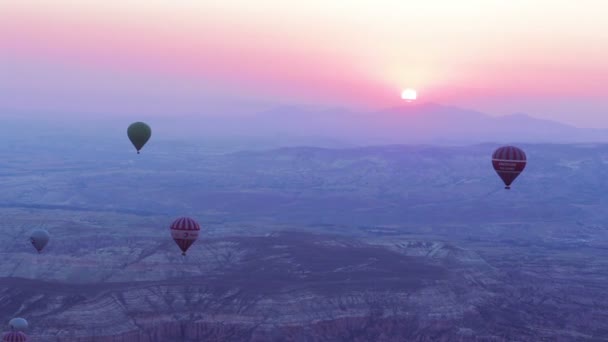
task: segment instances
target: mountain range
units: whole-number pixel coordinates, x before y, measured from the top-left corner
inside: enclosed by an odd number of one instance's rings
[[[348,147],[389,144],[413,144],[464,145],[490,142],[495,143],[565,143],[608,142],[608,129],[581,128],[558,122],[540,119],[523,113],[501,116],[495,116],[472,110],[431,103],[422,103],[368,112],[350,110],[343,108],[318,108],[296,105],[274,107],[268,110],[251,114],[245,114],[233,112],[220,114],[202,112],[199,116],[183,117],[151,117],[144,115],[126,115],[120,119],[109,117],[69,119],[59,116],[24,116],[7,120],[1,129],[3,135],[26,131],[33,132],[39,130],[50,135],[54,129],[64,137],[71,134],[88,135],[92,138],[104,136],[122,139],[127,125],[133,121],[145,121],[152,125],[154,140],[189,140],[230,143],[241,142],[238,149],[255,147],[272,148],[287,146]],[[27,122],[29,117],[39,117],[39,125]]]
[[[471,144],[489,142],[512,143],[559,143],[608,142],[608,129],[581,128],[558,122],[540,119],[521,113],[503,116],[494,116],[477,111],[428,103],[411,105],[369,112],[361,112],[340,108],[322,109],[303,106],[286,106],[276,107],[253,115],[197,118],[184,118],[184,123],[188,123],[189,129],[178,120],[165,120],[162,127],[184,133],[191,128],[207,136],[219,136],[262,137],[279,141],[286,145],[303,145],[329,147],[343,147],[357,145],[384,144]]]

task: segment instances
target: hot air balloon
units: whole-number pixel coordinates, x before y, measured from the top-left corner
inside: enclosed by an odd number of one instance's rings
[[[45,246],[46,246],[48,242],[50,237],[49,233],[45,230],[41,229],[36,229],[38,230],[33,231],[31,235],[30,236],[30,241],[39,254]]]
[[[140,122],[135,122],[128,127],[127,133],[130,140],[136,149],[139,155],[140,151],[150,138],[151,136],[151,129],[146,123]]]
[[[505,189],[509,189],[512,183],[524,169],[526,165],[526,155],[523,150],[513,146],[504,146],[497,149],[492,156],[492,163],[495,170],[505,184]]]
[[[22,331],[27,329],[28,327],[28,321],[23,318],[18,317],[11,319],[9,322],[9,326],[11,330],[18,331]]]
[[[18,331],[10,331],[12,332],[7,332],[3,334],[2,341],[5,342],[26,342],[28,341],[28,337],[25,333]]]
[[[198,237],[200,229],[200,227],[198,223],[192,219],[187,217],[181,217],[173,222],[170,228],[172,237],[176,243],[182,251],[182,255],[185,256],[186,252],[189,248],[195,241]]]

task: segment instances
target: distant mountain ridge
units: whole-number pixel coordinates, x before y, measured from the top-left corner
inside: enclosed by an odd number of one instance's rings
[[[503,116],[493,116],[477,111],[429,103],[392,108],[368,113],[358,113],[345,110],[315,111],[291,107],[276,108],[270,111],[258,114],[256,118],[267,124],[265,129],[283,130],[296,134],[303,131],[314,132],[344,139],[352,143],[367,144],[387,143],[464,144],[471,144],[489,142],[556,143],[608,142],[608,130],[581,128],[549,120],[540,119],[521,113]]]
[[[200,119],[204,125],[201,129],[206,134],[217,136],[247,136],[274,137],[280,140],[283,145],[300,145],[334,147],[341,145],[412,144],[464,145],[491,142],[500,143],[571,143],[608,142],[608,129],[580,128],[555,121],[540,119],[521,113],[502,116],[493,116],[478,111],[431,103],[421,103],[369,112],[355,111],[344,108],[321,109],[308,106],[280,106],[252,115],[204,119]]]
[[[138,120],[149,122],[153,129],[154,139],[211,140],[239,139],[274,147],[304,145],[308,146],[337,147],[388,144],[409,144],[464,145],[492,142],[497,143],[597,143],[608,142],[608,129],[578,128],[567,124],[536,118],[527,114],[519,113],[503,116],[493,116],[478,111],[432,103],[421,103],[369,112],[355,111],[344,108],[321,108],[309,106],[278,106],[265,111],[247,115],[239,114],[203,113],[199,116],[183,117],[148,117],[144,114]],[[63,131],[82,134],[91,131],[89,137],[109,133],[116,137],[123,134],[124,127],[136,117],[130,116],[122,121],[105,118],[86,118],[80,123],[76,120],[46,117],[42,121],[32,118],[7,119],[5,130],[8,135],[23,126],[23,122],[37,120],[36,127],[27,125],[30,132],[40,130],[52,131],[49,126],[57,126]],[[16,119],[22,124],[9,124]],[[100,134],[99,126],[105,128]]]

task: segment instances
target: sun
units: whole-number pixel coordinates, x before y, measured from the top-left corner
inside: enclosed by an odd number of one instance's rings
[[[417,92],[415,89],[409,88],[407,88],[403,90],[400,97],[408,102],[415,101],[417,98]]]

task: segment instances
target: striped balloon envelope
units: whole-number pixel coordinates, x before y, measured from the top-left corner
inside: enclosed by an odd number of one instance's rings
[[[186,252],[189,248],[195,241],[198,237],[200,229],[199,224],[194,220],[190,218],[186,217],[182,217],[177,219],[172,223],[171,227],[171,233],[172,237],[176,243],[182,251],[182,255],[186,256]]]
[[[492,163],[495,170],[505,184],[505,189],[509,189],[513,181],[519,176],[526,166],[526,155],[523,150],[513,146],[504,146],[497,149],[492,156]]]
[[[25,342],[29,341],[27,335],[22,332],[18,331],[10,331],[12,332],[7,332],[3,334],[2,342]]]

